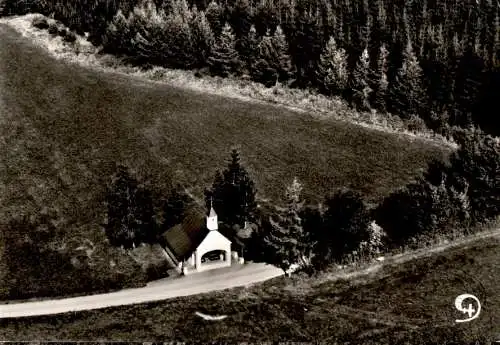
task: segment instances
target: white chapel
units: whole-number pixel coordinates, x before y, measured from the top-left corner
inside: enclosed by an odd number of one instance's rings
[[[217,215],[213,207],[210,207],[209,214],[205,216],[198,210],[193,210],[188,211],[186,216],[182,223],[176,225],[165,232],[162,236],[164,244],[164,249],[177,265],[180,270],[185,274],[231,266],[232,258],[231,245],[231,241],[218,231],[218,222]]]

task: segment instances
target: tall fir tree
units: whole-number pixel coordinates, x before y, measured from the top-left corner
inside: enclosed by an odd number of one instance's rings
[[[308,9],[308,5],[299,3],[297,7],[293,33],[290,38],[290,48],[294,61],[297,85],[303,87],[314,84],[316,67],[320,57],[323,44],[322,29],[320,23],[320,18],[318,18]]]
[[[211,54],[208,59],[208,64],[212,74],[224,77],[234,74],[240,69],[240,64],[239,55],[235,48],[236,41],[231,26],[227,23],[226,23],[220,36],[216,42]]]
[[[339,11],[337,16],[335,17],[334,24],[334,37],[339,47],[344,47],[346,40],[344,29],[344,22],[343,15],[341,11]]]
[[[334,10],[331,3],[329,2],[324,2],[324,1],[320,3],[322,8],[321,12],[322,18],[323,37],[329,37],[335,33],[336,17]]]
[[[279,19],[279,14],[274,1],[265,0],[259,2],[255,11],[255,15],[253,16],[253,20],[256,29],[259,36],[264,36],[268,30],[273,30],[280,24]]]
[[[371,16],[367,14],[366,22],[360,27],[358,35],[359,35],[359,44],[361,44],[361,47],[365,47],[366,50],[367,48],[371,42],[372,32],[373,20]]]
[[[479,222],[496,217],[500,214],[500,142],[498,139],[486,134],[481,130],[474,129],[462,131],[462,138],[455,137],[461,147],[451,156],[451,172],[455,185],[459,191],[464,189],[463,186],[467,185],[467,194],[469,198],[472,217],[475,222]]]
[[[473,52],[473,48],[469,46],[460,58],[456,70],[454,89],[455,110],[451,118],[451,124],[464,127],[470,126],[472,123],[472,117],[478,102],[480,87],[483,77],[484,61]]]
[[[171,10],[168,14],[173,14],[182,18],[182,21],[188,23],[192,20],[192,12],[189,7],[187,0],[173,0],[171,3]]]
[[[342,95],[347,87],[348,79],[348,75],[347,58],[345,50],[337,47],[335,39],[331,36],[330,38],[322,54],[321,54],[317,72],[317,83],[321,91],[330,95]]]
[[[385,230],[389,237],[392,246],[400,246],[407,243],[410,239],[429,230],[433,215],[432,210],[432,205],[426,185],[421,183],[414,183],[406,185],[405,188],[394,192],[385,198],[375,211],[375,221]]]
[[[173,68],[191,68],[194,62],[193,45],[191,29],[188,21],[191,16],[190,12],[183,1],[179,0],[171,5],[176,9],[167,15],[163,10],[156,7],[154,3],[147,2],[140,6],[135,8],[132,16],[128,21],[133,24],[133,29],[136,33],[132,40],[132,46],[134,47],[137,60],[141,63],[157,65]]]
[[[264,241],[265,246],[272,262],[282,268],[285,272],[294,264],[298,264],[305,267],[311,263],[312,245],[304,232],[301,215],[304,204],[301,197],[302,186],[295,177],[291,185],[286,188],[286,199],[287,203],[286,207],[278,212],[274,218],[270,217],[266,223],[267,231]]]
[[[385,44],[381,44],[380,51],[378,57],[376,69],[373,80],[372,85],[374,85],[373,100],[373,106],[378,110],[382,112],[386,112],[386,100],[388,89],[388,75],[387,77],[388,69],[388,57],[389,53],[386,48]]]
[[[422,70],[418,60],[414,52],[410,41],[408,41],[403,54],[403,62],[401,67],[398,71],[395,79],[390,88],[390,94],[392,106],[392,111],[404,119],[408,119],[413,115],[420,115],[423,109],[425,102],[425,92],[422,79]]]
[[[246,39],[242,41],[242,46],[240,47],[241,53],[240,55],[243,61],[245,70],[244,73],[250,75],[251,71],[252,64],[255,62],[258,57],[258,49],[259,41],[256,30],[254,25],[252,25]]]
[[[350,88],[352,93],[352,97],[351,102],[353,106],[359,110],[365,111],[370,109],[370,95],[372,91],[369,84],[370,64],[369,60],[368,49],[365,48],[362,53],[358,62],[353,72],[351,77]]]
[[[273,36],[270,35],[270,31],[263,37],[258,46],[258,51],[257,58],[252,67],[252,75],[253,79],[268,86],[274,85],[277,81],[287,81],[292,76],[293,68],[290,56],[288,50],[288,46],[284,35],[280,27],[278,26]]]
[[[185,7],[185,1],[180,1],[178,5],[178,9],[167,16],[166,21],[166,30],[169,34],[165,36],[164,55],[169,67],[178,68],[191,68],[197,63],[196,48],[190,25],[191,17],[190,10]]]
[[[130,24],[125,16],[121,10],[116,13],[113,19],[108,26],[106,31],[103,37],[103,45],[104,51],[110,53],[119,55],[124,54],[132,55],[132,53],[130,49],[131,41],[133,34],[130,27]]]
[[[332,196],[327,198],[325,203],[326,207],[324,215],[325,237],[320,248],[320,255],[330,260],[343,260],[347,254],[351,254],[355,250],[356,250],[363,241],[367,241],[369,236],[369,226],[370,220],[369,213],[360,194],[352,191],[340,191]]]
[[[236,0],[235,4],[230,10],[230,18],[229,22],[234,31],[235,35],[237,41],[236,48],[239,52],[242,44],[242,39],[245,39],[248,35],[250,28],[252,24],[252,15],[249,0]]]
[[[207,65],[208,61],[208,57],[210,56],[213,45],[215,41],[214,36],[204,12],[202,11],[198,11],[193,15],[193,19],[191,23],[191,28],[195,58],[195,67],[201,67]]]
[[[494,24],[492,26],[493,33],[492,34],[493,37],[491,51],[491,64],[493,68],[497,68],[500,67],[500,11],[497,10],[495,16]]]
[[[274,33],[273,38],[273,44],[275,48],[276,54],[276,62],[278,73],[278,80],[282,82],[287,81],[293,77],[294,73],[294,69],[292,64],[292,60],[290,55],[289,48],[286,37],[280,25],[278,25]]]
[[[213,33],[216,38],[221,34],[223,28],[224,22],[223,15],[224,15],[222,7],[214,0],[212,0],[206,9],[205,14]]]
[[[262,83],[267,86],[272,86],[277,82],[278,78],[278,72],[275,67],[275,64],[273,64],[273,60],[275,60],[276,54],[275,49],[272,38],[270,34],[270,30],[267,30],[266,34],[260,41],[257,47],[257,51],[256,58],[253,62],[251,66],[251,75],[253,80]]]
[[[213,206],[219,217],[219,219],[227,228],[233,228],[234,226],[243,227],[246,222],[251,222],[255,221],[256,210],[257,206],[256,201],[256,190],[254,184],[245,168],[240,163],[240,156],[237,150],[231,151],[231,160],[223,173],[217,172],[211,189],[206,192],[205,199],[207,208]]]

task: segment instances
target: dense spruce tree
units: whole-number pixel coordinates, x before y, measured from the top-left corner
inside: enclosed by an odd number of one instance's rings
[[[278,71],[276,67],[277,53],[275,50],[275,46],[269,29],[266,34],[260,41],[257,47],[257,51],[256,58],[253,62],[251,66],[251,75],[253,80],[262,83],[267,86],[271,86],[275,84],[278,80]]]
[[[207,19],[214,34],[216,38],[221,34],[224,24],[224,14],[223,10],[219,4],[214,0],[212,0],[206,9],[205,14]]]
[[[451,175],[453,169],[443,163],[435,161],[430,164],[423,178],[388,196],[376,210],[376,221],[384,228],[393,244],[397,246],[407,244],[420,237],[428,235],[432,237],[439,235],[445,235],[450,230],[464,229],[468,226],[471,213],[470,203],[471,199],[468,195],[468,183],[461,177]]]
[[[315,16],[304,4],[299,3],[297,7],[293,33],[290,38],[290,49],[293,57],[296,73],[297,86],[304,87],[314,84],[316,67],[323,47],[322,29],[320,25],[320,19]]]
[[[261,40],[257,48],[257,56],[252,66],[252,78],[256,81],[263,83],[267,86],[271,86],[280,81],[287,81],[292,76],[293,68],[290,56],[288,50],[288,46],[284,35],[279,25],[272,37],[269,30]]]
[[[359,110],[365,111],[370,109],[370,97],[372,90],[369,85],[370,64],[369,60],[368,49],[364,49],[356,66],[352,74],[350,82],[350,88],[352,93],[351,98],[351,102],[353,106]]]
[[[214,180],[211,187],[205,189],[204,193],[205,197],[205,204],[206,210],[210,210],[213,206],[217,211],[219,219],[221,215],[225,212],[224,209],[224,200],[226,196],[226,188],[224,178],[221,171],[217,170],[214,177]]]
[[[331,36],[323,52],[320,57],[317,74],[318,85],[321,91],[330,95],[339,95],[343,94],[347,86],[348,80],[347,58],[344,49],[338,48],[334,38]]]
[[[302,220],[302,225],[307,239],[309,243],[313,245],[313,249],[316,253],[316,248],[323,239],[324,234],[323,217],[321,208],[317,206],[315,207],[310,205],[304,207],[301,212],[300,216]]]
[[[211,189],[206,191],[205,197],[206,205],[208,209],[213,206],[218,215],[220,222],[230,229],[236,226],[243,227],[246,222],[253,222],[255,219],[257,205],[255,197],[256,191],[254,184],[245,168],[240,163],[240,158],[238,150],[234,149],[231,154],[231,160],[223,173],[217,172]]]
[[[337,43],[338,47],[345,47],[346,39],[344,29],[344,22],[343,15],[342,11],[338,11],[338,15],[334,17],[334,26],[333,35],[329,36],[329,39],[334,38]]]
[[[287,40],[281,26],[278,25],[274,33],[272,40],[276,54],[276,63],[278,74],[278,80],[283,82],[287,81],[293,77],[294,71],[288,45]]]
[[[186,0],[174,0],[169,2],[170,4],[170,10],[167,14],[173,14],[173,15],[181,17],[183,22],[188,23],[192,20],[192,12],[189,7],[189,5]]]
[[[373,76],[372,84],[374,89],[373,95],[373,99],[372,103],[375,108],[383,113],[387,110],[386,105],[386,99],[388,91],[388,75],[387,77],[388,69],[388,57],[389,53],[386,48],[385,44],[381,44],[380,51],[378,57],[377,63],[376,70]]]
[[[226,23],[222,32],[218,39],[217,39],[208,61],[211,73],[218,76],[226,77],[235,73],[240,69],[240,62],[239,55],[235,48],[236,41],[230,25]]]
[[[373,20],[371,15],[368,13],[363,13],[362,16],[364,20],[360,27],[358,31],[358,40],[360,47],[362,47],[366,49],[368,49],[369,44],[371,43],[372,33]],[[366,11],[368,10],[368,6],[364,4],[363,10]]]
[[[454,98],[455,102],[455,111],[451,117],[452,125],[466,127],[472,125],[472,115],[478,103],[479,92],[482,79],[482,75],[484,66],[483,60],[474,53],[472,47],[468,47],[463,55],[460,57],[455,78]]]
[[[307,266],[311,264],[311,258],[313,246],[303,229],[302,219],[300,215],[304,206],[301,196],[302,186],[295,177],[291,185],[286,188],[286,199],[287,203],[286,207],[278,212],[275,217],[271,217],[265,222],[266,234],[264,238],[264,244],[270,256],[271,263],[276,264],[286,272],[291,265],[296,264]]]
[[[385,198],[375,211],[375,220],[384,230],[387,234],[393,246],[399,246],[407,243],[409,239],[419,234],[422,234],[430,230],[432,221],[432,204],[426,185],[421,183],[413,183],[408,185],[403,189],[397,191]]]
[[[202,11],[198,11],[193,14],[193,18],[191,24],[191,28],[193,44],[195,59],[195,67],[201,67],[207,65],[208,61],[208,57],[210,56],[213,45],[215,41],[214,36],[204,12]]]
[[[240,54],[243,63],[244,73],[250,75],[252,70],[252,66],[258,58],[258,51],[259,41],[256,30],[254,25],[252,25],[249,31],[247,39],[242,40],[242,44],[240,48],[241,53]]]
[[[158,9],[152,2],[146,2],[142,7],[136,7],[129,22],[133,24],[133,30],[137,33],[131,41],[137,60],[141,63],[154,64],[166,67],[175,68],[191,68],[195,63],[195,57],[191,29],[189,23],[191,16],[190,12],[183,1],[180,0],[172,4],[173,8],[171,13],[167,15],[162,9]]]
[[[497,10],[496,14],[495,15],[494,25],[492,25],[490,30],[493,30],[493,35],[492,33],[493,38],[491,46],[491,50],[490,55],[491,65],[494,69],[500,67],[500,11]]]
[[[323,217],[325,229],[325,237],[322,242],[324,247],[320,249],[320,253],[330,260],[342,260],[348,254],[350,254],[357,249],[362,241],[367,241],[369,233],[368,229],[370,222],[370,218],[369,213],[359,193],[351,191],[340,191],[332,196],[327,198],[325,202],[326,209]]]
[[[150,191],[139,185],[139,183],[136,178],[131,175],[129,171],[125,166],[119,165],[116,172],[111,181],[106,196],[107,215],[106,234],[111,244],[117,246],[123,246],[127,248],[132,248],[143,242],[147,242],[155,238],[155,230],[153,205]]]
[[[322,1],[320,4],[321,26],[323,30],[322,37],[329,37],[333,35],[335,31],[336,19],[335,13],[332,5],[330,2]]]
[[[128,55],[132,55],[134,51],[131,51],[131,41],[134,36],[130,23],[125,16],[122,11],[118,11],[111,22],[108,26],[106,31],[103,37],[103,47],[106,52],[119,55],[124,54]]]
[[[493,116],[491,110],[497,106],[498,100],[498,95],[500,91],[500,66],[495,68],[488,74],[485,73],[482,87],[480,93],[481,91],[482,96],[479,103],[475,109],[474,115],[474,122],[483,130],[494,136],[500,136],[500,122],[499,116]]]
[[[425,92],[422,80],[422,70],[412,47],[411,42],[408,41],[403,56],[403,62],[401,67],[398,72],[394,81],[390,87],[390,92],[392,100],[392,111],[403,118],[408,119],[412,115],[418,115],[422,112],[425,101]]]
[[[193,44],[195,43],[193,34],[192,34],[190,25],[191,19],[191,15],[189,10],[182,6],[176,11],[167,16],[165,26],[168,33],[163,47],[166,48],[164,52],[164,57],[167,61],[168,67],[177,68],[191,68],[197,64],[197,47]],[[180,2],[181,5],[184,2]]]
[[[454,76],[453,68],[449,63],[448,50],[444,44],[439,48],[430,48],[422,64],[429,101],[429,106],[431,107],[431,111],[438,115],[438,118],[429,116],[422,116],[431,129],[441,131],[447,123],[445,117],[440,115],[446,113],[452,108]],[[438,38],[440,40],[445,38]]]
[[[234,7],[230,8],[229,22],[234,31],[237,42],[236,45],[236,49],[240,52],[241,47],[245,38],[247,37],[249,32],[252,25],[252,15],[249,0],[236,0]]]
[[[272,1],[266,0],[264,1],[260,1],[257,6],[255,12],[253,19],[257,32],[258,36],[264,36],[268,30],[273,31],[280,23],[278,9],[276,8],[276,4]]]
[[[472,219],[477,222],[494,217],[500,214],[500,145],[499,141],[479,130],[468,130],[463,132],[465,135],[458,139],[460,146],[459,150],[454,153],[450,159],[451,165],[450,170],[457,190],[462,190],[466,189],[469,200]]]
[[[162,9],[158,10],[154,3],[148,2],[144,2],[139,6],[135,7],[133,11],[128,17],[129,29],[132,35],[130,42],[132,57],[137,63],[145,63],[156,64],[162,66],[168,66],[167,62],[164,56],[164,40],[163,33],[165,30],[166,14]]]

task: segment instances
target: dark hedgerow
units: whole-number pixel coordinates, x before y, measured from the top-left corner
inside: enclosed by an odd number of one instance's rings
[[[58,34],[59,30],[56,24],[57,23],[53,23],[49,24],[48,30],[49,34],[54,35],[54,36]]]
[[[46,18],[42,17],[38,17],[33,20],[33,26],[40,29],[47,29],[49,28],[49,24]]]
[[[69,31],[68,31],[65,36],[63,36],[64,41],[70,43],[71,43],[75,42],[77,38],[75,34],[73,32]]]

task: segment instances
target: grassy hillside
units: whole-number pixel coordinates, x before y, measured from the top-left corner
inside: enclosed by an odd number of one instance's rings
[[[317,283],[313,280],[279,278],[254,287],[236,289],[162,302],[70,314],[11,320],[0,320],[0,339],[19,340],[111,340],[158,341],[165,340],[194,341],[218,341],[314,340],[328,343],[353,341],[367,343],[409,343],[413,344],[486,342],[500,339],[500,304],[498,266],[500,239],[490,239],[451,249],[431,257],[385,267],[371,276],[365,276],[355,280]],[[462,319],[466,316],[454,309],[455,297],[464,293],[471,293],[478,297],[482,305],[482,311],[477,319],[467,323],[454,323],[455,319]],[[204,321],[194,314],[195,311],[229,316],[223,321]]]
[[[194,189],[197,194],[212,181],[215,170],[224,166],[231,146],[240,147],[246,164],[256,181],[261,197],[276,199],[282,195],[284,185],[296,175],[302,180],[310,194],[321,198],[336,187],[350,186],[365,193],[369,199],[377,198],[412,179],[431,157],[444,157],[449,149],[440,149],[418,140],[411,142],[407,139],[332,120],[324,120],[268,105],[247,103],[144,82],[120,75],[102,74],[57,62],[4,28],[6,39],[2,41],[1,72],[8,86],[2,96],[18,125],[20,134],[15,139],[37,148],[36,156],[21,152],[12,155],[23,162],[11,175],[26,176],[41,173],[51,180],[57,175],[81,198],[89,202],[99,193],[103,179],[111,173],[114,161],[126,161],[135,169],[150,173],[160,181],[165,181],[170,175]]]

